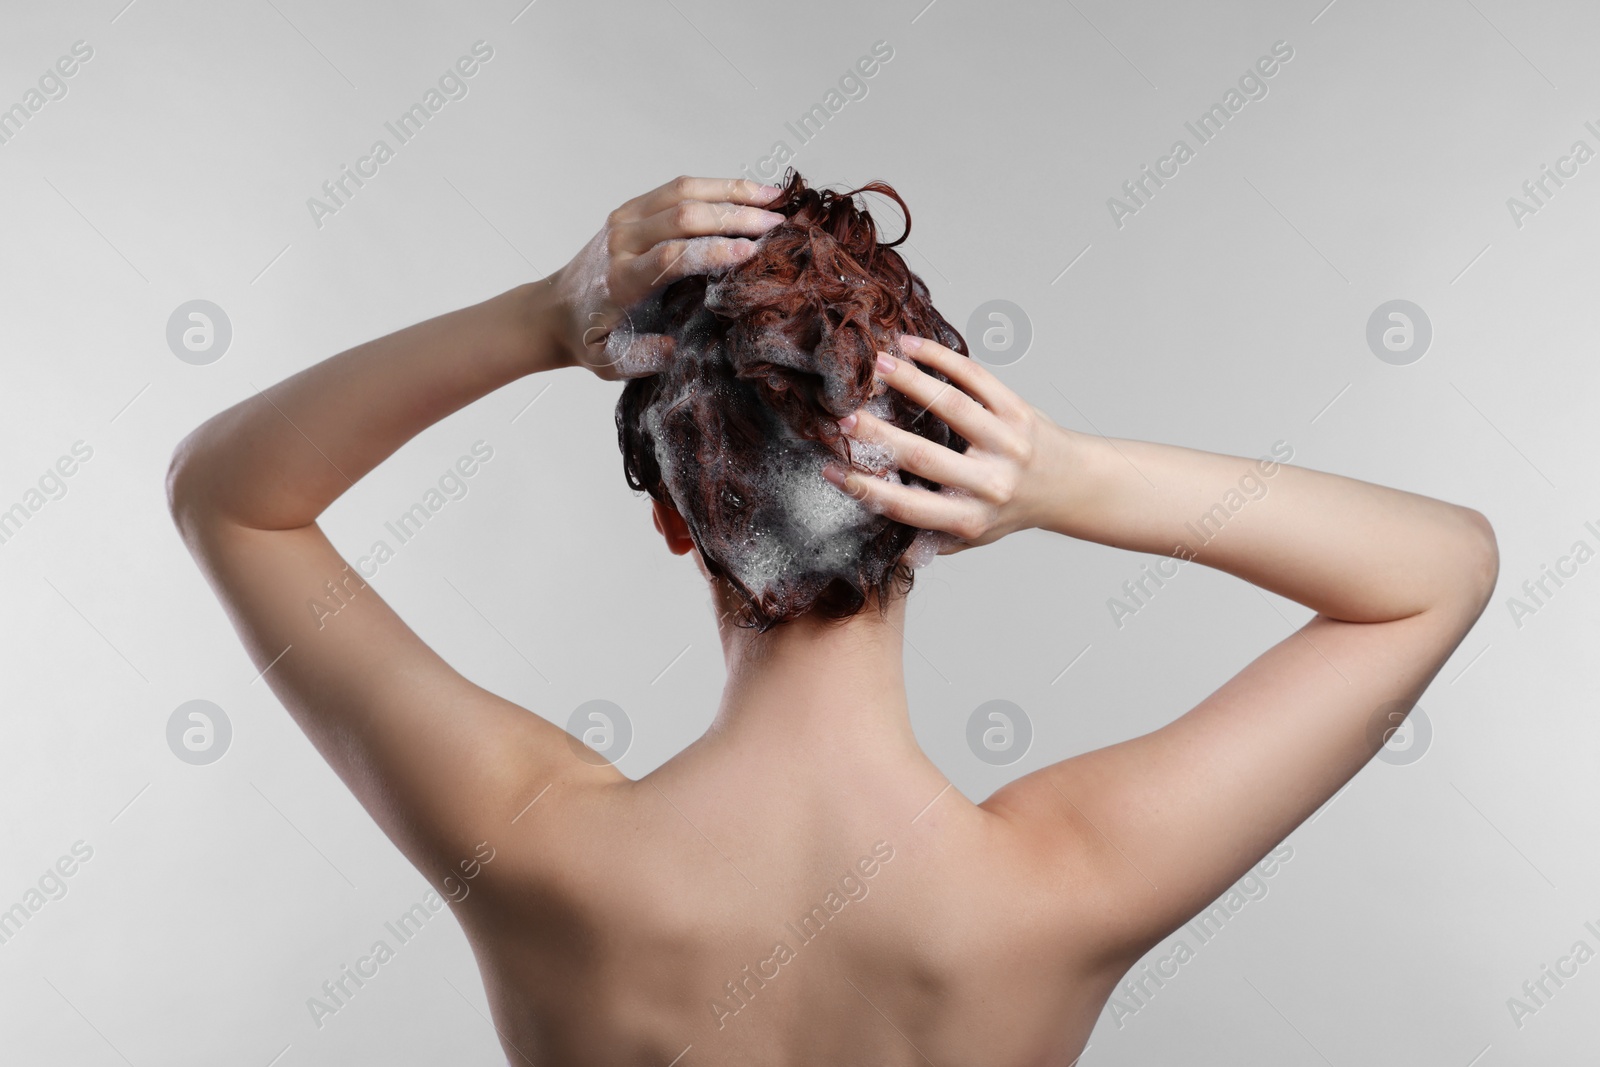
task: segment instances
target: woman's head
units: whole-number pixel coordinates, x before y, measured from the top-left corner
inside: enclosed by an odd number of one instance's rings
[[[932,489],[938,485],[894,467],[891,456],[842,436],[836,420],[862,407],[896,425],[960,452],[968,444],[942,423],[875,379],[876,351],[898,353],[897,334],[925,336],[966,355],[965,341],[933,306],[927,288],[893,249],[909,235],[910,215],[896,191],[880,181],[846,193],[810,189],[791,168],[781,198],[765,207],[788,217],[757,240],[755,254],[720,275],[685,277],[631,313],[631,329],[673,337],[673,354],[662,373],[626,383],[615,414],[628,483],[679,513],[709,573],[728,583],[744,604],[737,622],[762,629],[810,614],[843,619],[910,587],[911,570],[902,559],[919,531],[872,513],[821,478],[821,468],[829,462]],[[853,200],[858,192],[878,192],[900,203],[907,230],[894,242],[880,243],[873,218]]]

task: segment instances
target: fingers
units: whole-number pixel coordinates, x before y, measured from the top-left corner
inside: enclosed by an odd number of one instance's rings
[[[619,330],[607,335],[604,344],[590,349],[579,357],[582,363],[603,378],[609,380],[623,380],[656,374],[665,369],[675,349],[675,341],[672,336],[661,334],[636,334],[629,330]]]
[[[973,444],[990,451],[1005,452],[1014,444],[1015,433],[990,410],[965,393],[955,384],[941,381],[923,372],[911,362],[879,353],[877,376],[916,403],[924,413],[931,413]],[[936,343],[924,340],[924,350]]]
[[[707,201],[759,206],[771,202],[781,190],[743,179],[702,178],[681,176],[625,203],[612,214],[612,222],[626,222],[646,218],[686,200]]]
[[[749,239],[712,236],[662,242],[645,255],[636,257],[619,267],[627,279],[626,292],[647,293],[690,275],[720,272],[738,264],[754,253],[755,243]]]
[[[923,529],[918,531],[910,545],[902,556],[900,562],[914,570],[919,569],[929,564],[938,555],[950,554],[962,547],[970,547],[967,543],[947,533]]]
[[[848,425],[841,421],[841,426],[852,440],[879,444],[887,448],[893,464],[901,469],[921,476],[937,483],[974,491],[981,484],[981,466],[977,461],[920,436],[901,429],[862,409],[855,414],[855,423]]]
[[[683,200],[645,217],[613,224],[608,247],[612,253],[643,254],[662,241],[713,235],[758,237],[785,220],[785,216],[756,207],[726,201],[714,202]]]
[[[578,361],[603,379],[618,380],[651,375],[664,369],[675,349],[675,340],[671,335],[641,332],[637,330],[629,313],[624,309],[608,308],[590,312],[588,326],[582,334],[582,344],[577,353]]]
[[[961,538],[973,536],[983,527],[982,505],[972,497],[958,491],[947,490],[936,492],[829,465],[823,468],[823,477],[874,512],[910,526],[948,533]]]
[[[979,362],[931,339],[902,335],[899,347],[904,355],[917,363],[937,370],[1003,420],[1021,412],[1027,406],[1022,399]]]

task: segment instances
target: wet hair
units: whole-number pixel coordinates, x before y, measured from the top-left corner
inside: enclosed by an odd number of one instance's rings
[[[928,337],[966,356],[966,341],[932,305],[928,288],[894,249],[909,236],[910,212],[894,189],[879,180],[844,193],[812,188],[790,167],[779,199],[767,207],[787,218],[758,239],[754,255],[718,275],[685,277],[630,312],[633,329],[673,337],[673,353],[661,374],[629,380],[615,409],[627,483],[680,512],[709,573],[728,582],[743,603],[735,623],[761,630],[811,614],[835,620],[859,614],[871,599],[885,611],[890,590],[909,591],[913,572],[902,560],[919,530],[870,511],[819,475],[825,462],[936,491],[938,484],[893,466],[888,449],[843,437],[836,420],[860,408],[931,441],[963,453],[968,443],[942,422],[875,378],[876,351],[899,355],[898,333]],[[879,242],[876,222],[853,198],[863,192],[876,192],[900,204],[906,230],[894,242]]]

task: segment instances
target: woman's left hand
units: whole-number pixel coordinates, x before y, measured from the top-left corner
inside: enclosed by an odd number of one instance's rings
[[[566,266],[547,279],[556,289],[559,308],[557,340],[568,365],[583,365],[607,381],[656,374],[671,355],[671,337],[635,332],[627,310],[682,277],[725,270],[748,258],[756,248],[754,240],[784,220],[784,216],[758,207],[775,199],[782,190],[743,179],[719,179],[682,176],[634,199],[611,212],[604,226]]]
[[[882,419],[863,408],[840,420],[839,427],[851,438],[888,448],[896,466],[943,486],[936,492],[829,464],[821,475],[875,512],[916,528],[942,534],[941,555],[991,543],[1010,533],[1041,525],[1052,509],[1053,477],[1076,466],[1067,433],[975,360],[928,338],[900,335],[901,360],[880,351],[876,376],[970,442],[962,454]],[[948,382],[924,372],[923,367],[938,371]]]

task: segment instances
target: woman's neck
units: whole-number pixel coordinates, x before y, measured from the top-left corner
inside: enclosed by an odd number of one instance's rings
[[[733,624],[727,611],[719,624],[728,678],[718,712],[707,738],[752,752],[777,748],[808,751],[811,758],[899,757],[919,749],[910,725],[903,671],[905,597],[896,597],[885,615],[872,606],[850,619],[833,621],[808,617],[774,627],[763,634]]]

